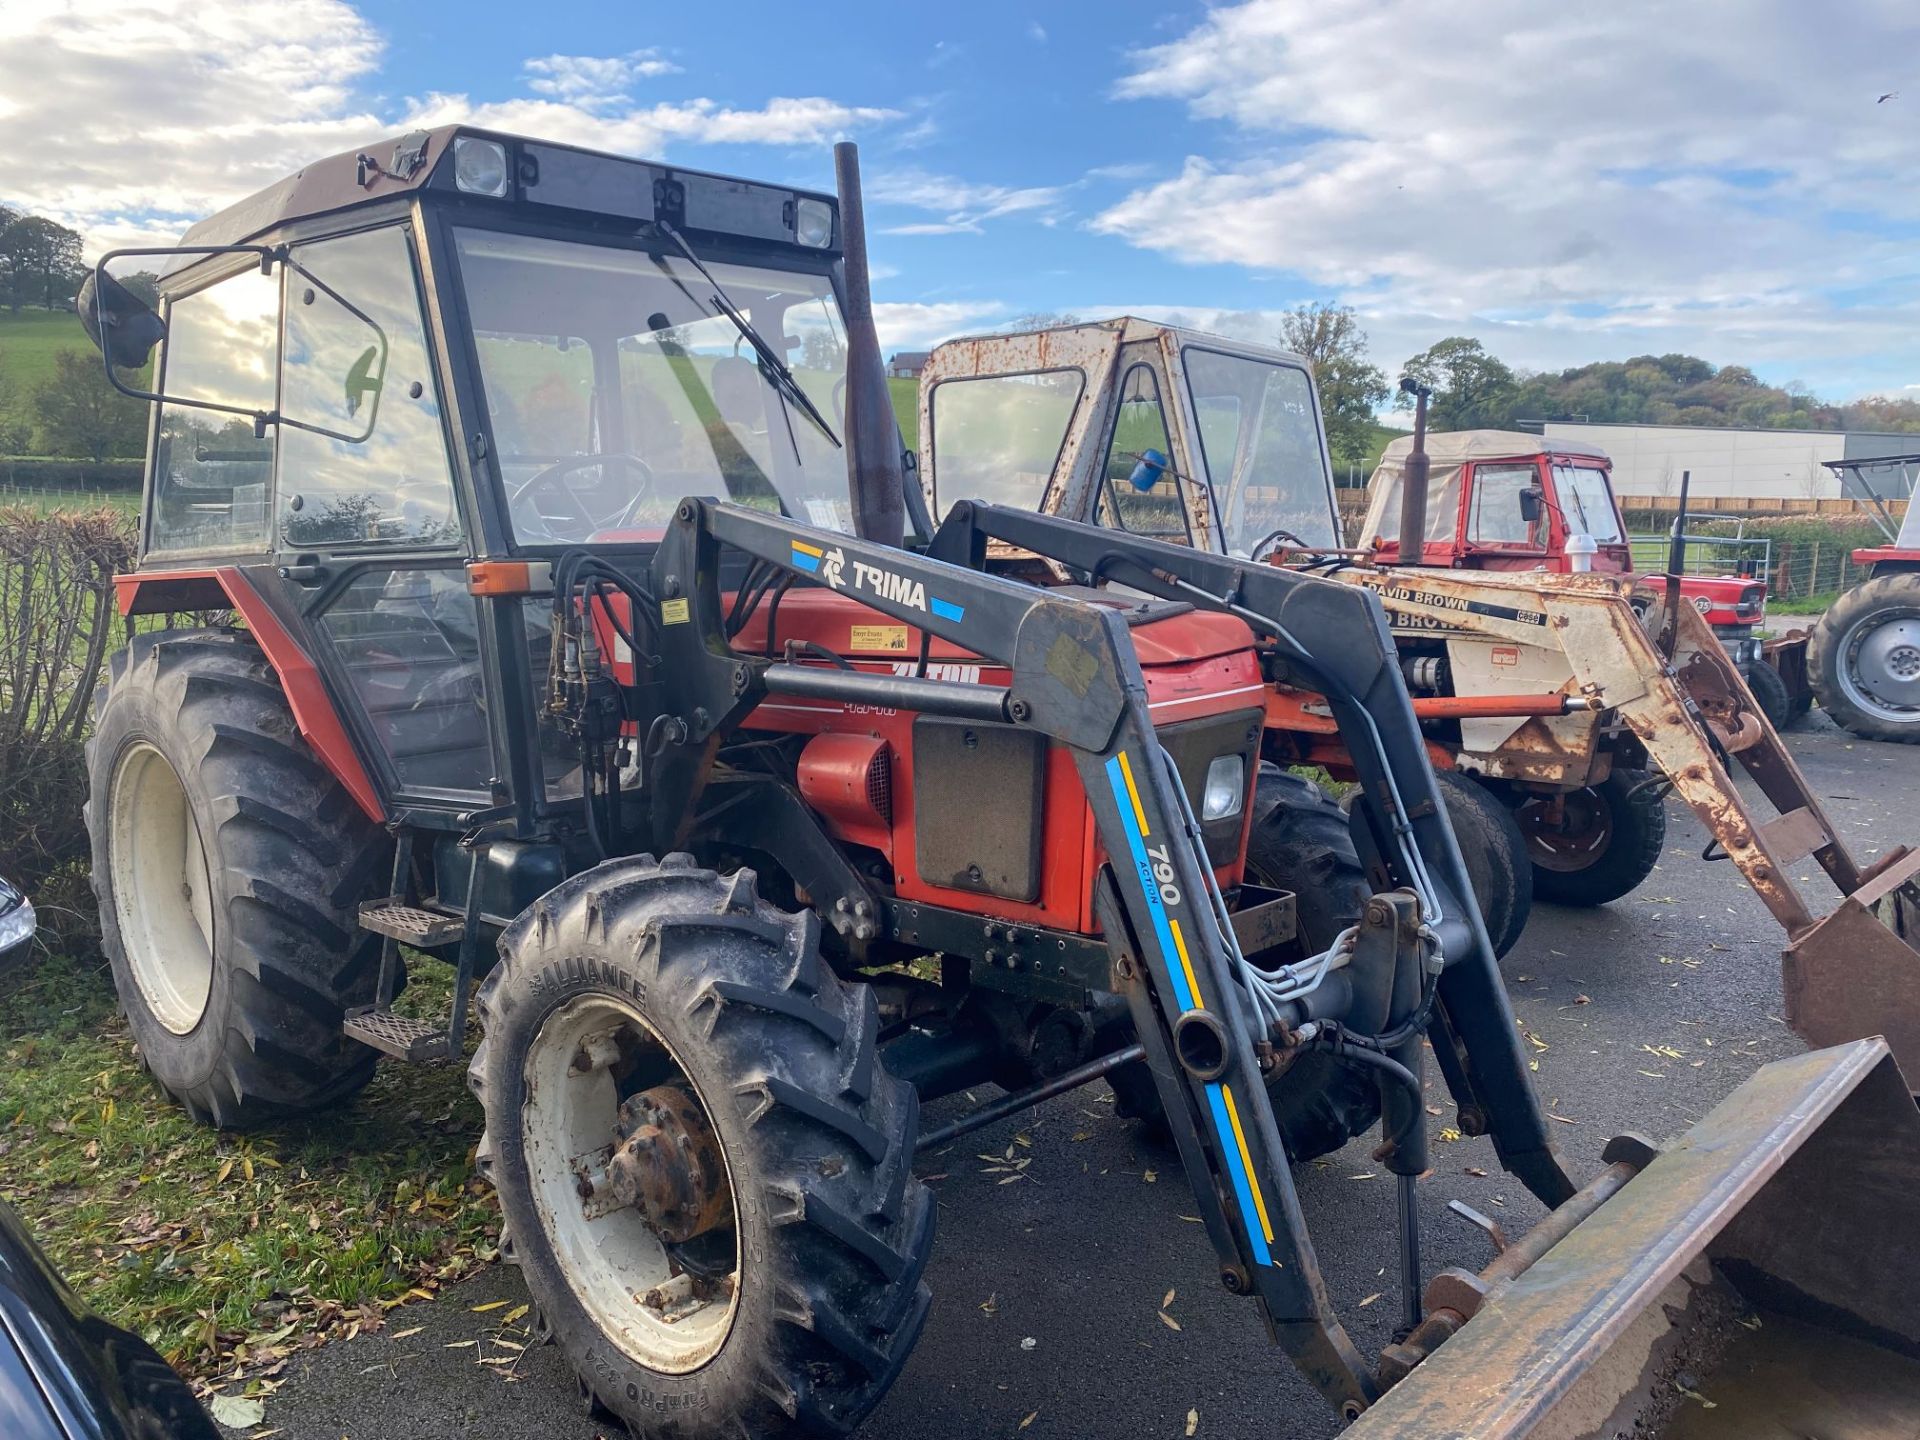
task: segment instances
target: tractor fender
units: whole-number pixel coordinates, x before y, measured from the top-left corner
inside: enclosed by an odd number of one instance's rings
[[[300,732],[322,765],[337,779],[371,820],[385,824],[387,808],[338,712],[329,689],[313,659],[238,566],[216,567],[121,574],[114,577],[117,609],[125,616],[230,607],[240,618],[276,672]]]

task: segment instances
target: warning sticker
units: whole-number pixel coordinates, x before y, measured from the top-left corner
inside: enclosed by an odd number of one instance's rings
[[[687,623],[690,619],[690,602],[688,598],[682,597],[666,600],[661,603],[661,618],[663,624],[678,624]]]
[[[909,650],[909,627],[902,625],[852,625],[851,630],[851,649],[862,652],[894,652],[903,653]]]
[[[1497,645],[1492,647],[1491,654],[1491,663],[1500,666],[1516,666],[1520,662],[1519,650],[1517,646]]]

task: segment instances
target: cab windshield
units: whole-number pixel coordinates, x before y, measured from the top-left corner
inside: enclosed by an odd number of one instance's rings
[[[1275,537],[1317,548],[1335,548],[1334,511],[1308,374],[1300,367],[1190,346],[1181,351],[1206,472],[1227,553],[1244,557],[1271,548]]]
[[[455,243],[498,465],[515,537],[526,544],[572,543],[664,526],[680,497],[717,494],[825,528],[851,531],[851,510],[844,452],[801,407],[790,403],[695,266],[680,256],[482,230],[458,230]],[[837,432],[844,425],[845,330],[827,274],[740,264],[702,256],[713,280],[793,372],[796,381]]]
[[[1605,470],[1591,467],[1555,464],[1553,468],[1554,484],[1569,533],[1586,533],[1599,544],[1622,543],[1624,539]]]

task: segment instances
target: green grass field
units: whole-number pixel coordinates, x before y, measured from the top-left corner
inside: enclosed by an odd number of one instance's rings
[[[19,388],[30,390],[53,373],[54,356],[64,348],[90,352],[91,346],[76,316],[69,312],[24,309],[16,315],[0,309],[0,371]]]

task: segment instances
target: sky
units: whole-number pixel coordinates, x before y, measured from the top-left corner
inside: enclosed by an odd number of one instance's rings
[[[472,0],[5,0],[0,5],[0,200],[79,227],[91,247],[172,241],[187,224],[314,159],[418,126],[458,120],[754,178],[831,188],[831,141],[861,142],[883,344],[918,349],[949,335],[998,328],[1023,312],[1138,313],[1254,339],[1273,339],[1282,313],[1309,300],[1353,305],[1387,373],[1444,335],[1473,334],[1512,366],[1540,370],[1677,350],[1809,387],[1824,399],[1920,394],[1920,13],[1913,0],[1610,0],[1247,0],[1243,3],[810,4],[505,3]]]

